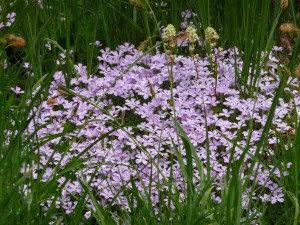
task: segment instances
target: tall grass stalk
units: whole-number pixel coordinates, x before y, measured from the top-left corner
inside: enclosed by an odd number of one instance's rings
[[[274,7],[279,5],[281,1],[276,1],[274,6],[274,1],[268,0],[261,3],[255,0],[245,1],[232,0],[224,2],[215,0],[213,1],[188,1],[192,11],[197,13],[199,16],[199,21],[202,25],[202,29],[197,28],[202,31],[209,26],[215,27],[222,38],[221,43],[227,46],[238,46],[239,52],[243,52],[243,66],[242,71],[236,71],[237,87],[244,92],[244,96],[251,96],[252,98],[256,86],[261,68],[265,66],[269,54],[262,56],[262,52],[270,52],[271,48],[274,43],[274,31],[278,23],[279,15],[280,17],[282,10],[278,7]]]

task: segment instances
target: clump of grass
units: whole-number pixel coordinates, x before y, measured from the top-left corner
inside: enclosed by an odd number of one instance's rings
[[[272,0],[263,3],[232,1],[218,4],[214,1],[166,1],[167,5],[156,4],[148,1],[114,2],[75,1],[72,5],[67,1],[40,4],[19,0],[11,6],[2,4],[2,17],[6,34],[20,32],[26,41],[24,48],[25,55],[19,63],[9,63],[5,47],[1,45],[0,92],[0,144],[0,205],[1,223],[8,224],[12,222],[18,224],[66,223],[75,224],[82,223],[133,224],[141,222],[159,224],[206,224],[210,223],[247,224],[252,222],[265,223],[297,223],[299,216],[299,157],[298,153],[299,131],[299,98],[294,90],[297,86],[299,38],[296,40],[282,67],[270,51],[273,45],[278,22],[284,10],[291,10],[291,15],[296,14],[292,4],[288,5],[286,1],[276,2],[274,13],[270,11]],[[187,48],[177,45],[178,40],[192,35],[182,31],[164,41],[170,45],[173,54],[164,54],[159,47],[160,25],[173,23],[178,31],[181,21],[181,15],[187,8],[197,13],[198,17],[192,13],[191,20],[198,31],[200,43],[195,42],[189,58]],[[204,30],[212,24],[221,36],[219,44],[228,50],[214,54],[214,65],[208,57],[212,49],[203,39]],[[125,40],[136,44],[149,39],[149,48],[143,53],[129,44],[117,45]],[[99,39],[103,45],[100,55],[97,43]],[[239,52],[227,47],[238,46]],[[291,30],[297,36],[297,31],[294,26]],[[194,53],[199,53],[196,64]],[[59,16],[49,18],[54,12]],[[118,47],[115,51],[106,47]],[[103,32],[96,32],[100,26]],[[253,11],[248,10],[250,4]]]

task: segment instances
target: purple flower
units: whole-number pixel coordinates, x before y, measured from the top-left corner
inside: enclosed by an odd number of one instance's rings
[[[273,196],[271,198],[271,203],[274,204],[278,202],[284,202],[284,195],[281,193],[274,192]]]
[[[148,54],[128,71],[123,73],[143,53],[136,50],[133,45],[126,43],[114,51],[108,48],[100,50],[98,57],[100,63],[96,74],[88,76],[86,64],[76,63],[75,68],[79,76],[71,79],[71,90],[85,97],[67,96],[60,93],[58,84],[65,85],[64,75],[62,71],[56,71],[49,87],[49,97],[57,99],[55,105],[48,105],[45,100],[41,105],[35,105],[32,115],[33,119],[24,134],[25,140],[33,134],[40,139],[46,139],[49,135],[60,134],[70,128],[71,132],[50,140],[33,153],[40,154],[38,162],[33,162],[41,169],[35,168],[31,176],[36,179],[38,173],[45,169],[41,182],[46,182],[54,177],[54,169],[60,161],[60,167],[55,169],[57,173],[75,157],[80,156],[85,162],[77,171],[73,180],[67,183],[56,207],[61,207],[68,213],[72,212],[76,204],[75,199],[80,198],[83,192],[78,179],[83,174],[90,183],[92,191],[99,194],[97,200],[105,207],[132,175],[140,192],[146,195],[143,185],[153,188],[151,197],[154,207],[159,201],[157,183],[165,183],[164,178],[170,176],[172,166],[174,185],[184,201],[185,197],[184,177],[178,158],[174,153],[173,144],[179,149],[184,163],[186,163],[186,154],[183,142],[176,134],[176,129],[172,116],[176,116],[179,123],[184,129],[204,166],[203,173],[207,174],[207,159],[206,141],[209,143],[211,177],[215,177],[213,184],[216,190],[212,197],[214,201],[221,203],[221,192],[233,144],[224,137],[234,141],[241,126],[243,131],[234,150],[233,160],[239,159],[247,142],[249,133],[247,125],[253,114],[254,124],[248,153],[254,155],[267,118],[279,80],[276,74],[276,59],[272,56],[268,70],[262,69],[257,98],[255,106],[253,99],[243,99],[240,92],[235,89],[235,62],[238,69],[243,67],[242,54],[236,56],[231,48],[218,55],[218,96],[214,97],[214,88],[215,80],[211,71],[209,57],[199,58],[197,64],[200,79],[196,79],[195,65],[192,58],[180,55],[176,56],[173,67],[174,83],[174,107],[171,98],[171,90],[167,87],[170,82],[165,54],[157,51],[155,55]],[[282,188],[272,179],[270,171],[278,177],[289,173],[273,166],[271,162],[266,162],[270,170],[256,164],[253,173],[257,173],[257,182],[251,182],[248,186],[254,189],[254,198],[273,202],[283,202]],[[276,157],[273,144],[277,143],[275,132],[283,133],[294,130],[295,125],[288,123],[286,118],[292,116],[293,105],[282,98],[276,111],[269,138],[269,153]],[[241,168],[240,175],[243,180],[248,178],[248,169],[253,160],[247,153],[245,157],[245,167]],[[114,204],[126,208],[130,207],[126,196],[122,190]],[[133,120],[136,128],[122,127],[102,139],[98,139],[121,123],[125,125]],[[250,200],[249,189],[243,194],[243,209],[248,209]],[[296,110],[300,111],[300,98],[296,92],[288,92],[294,97]],[[200,174],[195,169],[193,179],[196,188],[201,184]],[[21,172],[26,173],[32,165],[23,165]],[[85,199],[89,208],[95,209],[90,199]],[[43,202],[43,206],[46,211],[52,200]],[[60,178],[57,183],[58,188],[62,185],[66,178]],[[66,153],[63,143],[71,143]],[[7,141],[12,134],[11,130],[7,131]],[[264,192],[259,196],[261,187],[266,187]],[[20,93],[21,89],[14,88],[13,92]],[[113,82],[122,74],[121,78],[112,86]],[[208,141],[206,137],[206,124],[208,129]],[[153,165],[153,161],[157,164],[158,169]],[[85,212],[87,218],[92,215]],[[196,167],[194,160],[191,166]],[[44,168],[49,159],[48,167]],[[86,152],[88,146],[93,146]],[[151,180],[156,182],[150,185]],[[104,95],[109,86],[109,91]],[[149,85],[150,81],[153,91]]]
[[[106,199],[110,199],[114,197],[114,196],[111,191],[107,188],[105,188],[101,193],[100,195],[104,197]]]
[[[136,157],[136,163],[140,163],[147,164],[149,159],[148,158],[144,152],[141,152],[137,154]]]
[[[11,88],[11,90],[17,94],[21,94],[25,92],[23,91],[22,91],[20,87],[14,87],[16,88]]]

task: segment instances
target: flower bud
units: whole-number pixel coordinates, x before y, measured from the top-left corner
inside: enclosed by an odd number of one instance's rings
[[[192,54],[193,53],[195,49],[193,45],[192,45],[190,47],[189,45],[189,50]]]
[[[165,158],[169,158],[169,154],[167,153],[163,153],[163,154]]]
[[[172,58],[173,62],[175,61],[176,55],[173,54],[169,56]]]

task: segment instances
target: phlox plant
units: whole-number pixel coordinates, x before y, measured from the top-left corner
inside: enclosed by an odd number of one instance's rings
[[[234,86],[234,50],[230,49],[218,55],[219,86],[217,90],[218,100],[215,96],[213,85],[215,80],[209,68],[210,62],[208,57],[199,59],[198,68],[200,79],[198,79],[192,57],[176,56],[173,71],[174,87],[174,103],[170,102],[171,94],[168,86],[164,89],[164,84],[169,83],[169,75],[165,53],[157,51],[155,55],[138,51],[131,45],[118,46],[116,52],[106,48],[99,57],[99,75],[87,76],[87,67],[81,64],[73,66],[78,75],[71,79],[71,89],[67,89],[62,70],[55,72],[49,87],[49,96],[39,105],[34,105],[28,116],[32,118],[22,134],[25,143],[31,142],[30,149],[24,148],[39,157],[35,160],[24,162],[20,172],[25,174],[30,171],[32,179],[38,179],[43,183],[57,183],[57,189],[61,194],[54,193],[52,198],[46,199],[39,204],[47,217],[57,210],[62,210],[68,215],[78,210],[83,212],[87,219],[93,216],[100,221],[107,220],[100,209],[115,210],[115,217],[131,223],[129,215],[145,207],[150,213],[146,219],[151,221],[158,216],[161,220],[184,221],[195,223],[202,221],[206,223],[228,221],[239,223],[243,218],[247,221],[259,221],[261,216],[261,207],[268,202],[272,204],[281,204],[284,200],[284,191],[281,184],[292,163],[280,164],[281,157],[275,154],[274,144],[278,145],[275,133],[284,134],[294,129],[285,122],[285,117],[293,108],[292,103],[278,97],[280,105],[274,112],[274,90],[280,90],[278,75],[262,76],[257,99],[242,99]],[[24,181],[19,192],[27,197],[32,194],[30,182]],[[285,87],[287,92],[291,92],[290,88],[299,86],[296,81],[289,78],[290,86]],[[246,127],[252,121],[254,127],[250,139]],[[176,212],[179,203],[185,208],[182,213]],[[270,59],[269,70],[278,66]],[[155,92],[155,97],[151,94],[148,79]],[[273,112],[272,119],[266,115],[268,111]],[[269,162],[260,157],[271,159],[275,164]],[[20,91],[14,90],[16,95],[23,95]],[[38,136],[34,141],[30,140],[33,135]],[[293,97],[296,103],[298,98],[296,93]],[[74,175],[65,177],[67,171]],[[231,210],[231,214],[219,214]],[[78,202],[84,203],[79,210]],[[27,100],[26,104],[31,104],[32,100]],[[270,135],[264,133],[271,129]],[[129,122],[128,117],[136,120]],[[295,103],[297,113],[299,106]],[[8,131],[7,138],[12,136]],[[179,129],[179,137],[175,134]],[[176,112],[175,120],[173,106]],[[245,211],[249,211],[245,218]]]
[[[71,46],[72,20],[78,19],[70,9],[78,10],[84,3],[77,1],[73,5],[68,1],[57,4],[64,7],[52,8],[50,3],[29,3],[18,1],[25,10],[15,22],[26,24],[25,39],[27,43],[23,59],[14,63],[6,46],[1,46],[1,65],[0,122],[0,205],[1,223],[9,224],[13,221],[17,224],[224,224],[267,224],[274,221],[278,224],[297,224],[299,217],[299,138],[300,132],[298,116],[300,110],[299,83],[293,72],[297,59],[295,49],[288,65],[281,65],[278,58],[284,53],[282,48],[275,46],[271,49],[260,50],[258,58],[264,59],[264,66],[253,64],[250,69],[255,70],[257,82],[253,83],[253,77],[243,77],[245,69],[251,64],[247,56],[247,51],[237,47],[219,48],[221,36],[211,27],[209,31],[213,38],[206,38],[202,35],[210,24],[202,18],[201,23],[195,23],[196,15],[189,11],[183,11],[182,35],[175,29],[180,23],[160,29],[153,5],[146,1],[130,1],[136,14],[139,9],[149,38],[149,46],[142,50],[127,42],[112,48],[108,47],[111,34],[104,28],[105,43],[96,40],[96,24],[88,37],[87,58],[81,62],[79,37],[75,35],[74,50]],[[100,13],[103,5],[111,7],[119,17],[126,17],[115,4],[100,0],[95,9],[89,1],[92,13],[98,12],[95,22],[102,21],[105,27],[105,13]],[[32,24],[39,24],[39,16],[52,10],[63,12],[59,21],[46,20],[41,32]],[[45,37],[41,34],[56,26],[58,34],[64,27],[66,34],[63,44],[52,33]],[[160,41],[151,35],[147,11],[150,7],[156,28]],[[13,30],[15,14],[6,15],[5,29]],[[237,85],[237,75],[244,78]],[[133,31],[138,28],[135,16]],[[166,7],[160,1],[156,8]],[[84,11],[83,17],[89,15],[90,11]],[[187,21],[187,13],[194,21]],[[173,6],[179,3],[166,2]],[[18,81],[23,76],[23,82]]]

